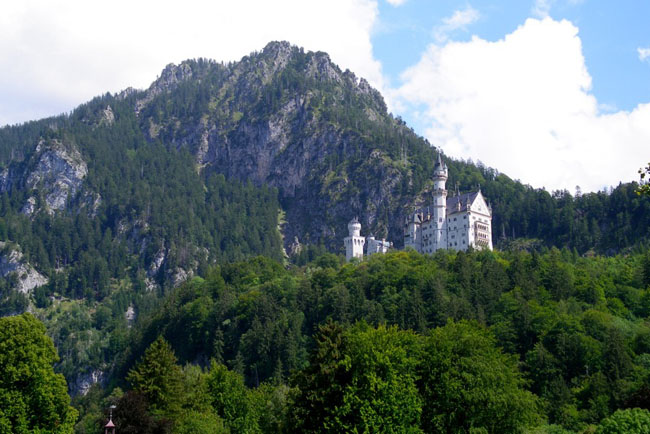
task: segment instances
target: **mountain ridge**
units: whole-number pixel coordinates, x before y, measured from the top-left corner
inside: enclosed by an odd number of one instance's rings
[[[18,245],[25,261],[49,282],[24,294],[8,284],[19,278],[13,266],[0,280],[0,306],[5,313],[16,313],[36,305],[63,359],[58,368],[72,385],[87,385],[91,378],[104,378],[113,357],[123,351],[128,332],[127,311],[144,317],[171,288],[194,276],[205,276],[213,267],[261,255],[283,262],[290,269],[282,247],[297,255],[289,260],[303,264],[320,251],[341,253],[349,219],[358,215],[366,233],[391,240],[401,247],[404,215],[427,201],[432,189],[431,173],[438,151],[387,109],[382,96],[363,79],[334,65],[326,53],[305,51],[286,42],[272,42],[263,50],[227,64],[198,58],[167,66],[147,90],[130,89],[94,98],[68,114],[0,129],[0,241]],[[443,156],[449,168],[448,185],[467,192],[479,185],[493,208],[493,237],[499,248],[539,250],[552,246],[574,249],[576,254],[630,252],[650,238],[650,200],[635,195],[636,184],[622,184],[612,191],[572,196],[566,191],[551,193],[525,186],[492,169]],[[71,327],[90,331],[70,334]]]
[[[205,230],[195,217],[206,204],[202,191],[211,176],[224,175],[226,182],[252,183],[257,188],[277,189],[277,200],[286,217],[282,227],[285,249],[297,240],[304,244],[323,244],[332,251],[340,252],[348,219],[358,215],[365,230],[402,246],[402,224],[408,211],[425,203],[430,194],[433,159],[439,152],[398,118],[389,113],[380,93],[348,70],[342,71],[324,52],[308,52],[285,41],[269,43],[264,49],[227,64],[201,58],[168,65],[146,90],[129,89],[93,99],[67,115],[0,129],[0,192],[9,196],[4,210],[25,211],[33,222],[43,209],[55,220],[63,215],[73,216],[83,208],[89,219],[100,213],[101,236],[113,237],[137,259],[148,277],[153,279],[175,250],[191,252],[177,269],[180,276],[191,276],[203,263],[213,261],[220,255],[199,253],[216,246],[202,240]],[[595,193],[574,198],[565,191],[551,194],[522,185],[495,170],[445,157],[450,167],[449,183],[466,192],[480,184],[494,211],[495,241],[520,237],[541,239],[544,244],[577,248],[582,254],[590,249],[603,251],[627,247],[648,236],[647,200],[632,198],[633,186],[621,185],[613,194]],[[194,234],[188,236],[174,226],[185,247],[179,248],[164,219],[152,213],[151,203],[170,189],[159,186],[164,176],[179,193],[182,189],[169,168],[182,162],[189,166],[174,168],[196,204],[189,207],[184,224],[198,225]],[[44,154],[37,145],[46,144],[58,161],[77,161],[68,168],[83,175],[72,180],[38,165]],[[257,233],[251,237],[251,247],[270,237],[279,222],[266,221],[267,234]],[[49,253],[51,264],[65,263],[55,251]],[[3,235],[9,241],[16,241],[30,251],[30,243]],[[159,283],[179,281],[175,277],[158,278]],[[245,224],[236,231],[242,236],[248,235]],[[252,247],[248,254],[261,253],[264,249]],[[625,213],[621,230],[619,212]],[[168,198],[181,205],[183,198]],[[165,219],[176,218],[164,210]],[[609,201],[615,205],[608,215]],[[281,212],[270,208],[269,215]]]

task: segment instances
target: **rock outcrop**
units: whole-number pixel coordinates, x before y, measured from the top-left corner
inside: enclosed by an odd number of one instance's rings
[[[27,199],[21,210],[23,214],[32,215],[42,210],[51,214],[65,209],[67,205],[81,191],[84,180],[88,172],[87,166],[78,150],[72,145],[56,139],[40,139],[29,160],[24,163],[12,165],[0,172],[0,193],[14,190],[32,190],[36,193]],[[84,201],[89,203],[90,214],[96,208],[101,200],[99,196],[89,193],[84,197]]]
[[[105,373],[101,370],[97,369],[94,369],[88,372],[80,374],[76,377],[74,381],[69,387],[72,396],[80,395],[85,396],[94,384],[104,384],[106,377]]]
[[[402,195],[402,184],[410,175],[407,164],[397,165],[387,146],[368,136],[366,130],[406,128],[388,114],[382,96],[364,80],[347,71],[342,71],[322,52],[307,52],[286,42],[271,42],[259,53],[254,53],[233,64],[190,61],[168,66],[137,102],[136,110],[142,130],[152,140],[160,140],[177,149],[183,148],[192,151],[199,169],[224,173],[228,177],[278,188],[288,222],[283,228],[286,249],[296,236],[308,243],[324,242],[337,248],[345,232],[345,222],[357,214],[364,225],[376,233],[384,233],[392,239],[400,240],[404,209],[413,198]],[[184,114],[177,109],[167,114],[161,101],[179,98],[192,92],[209,102],[204,105],[193,103],[191,112]],[[356,125],[349,124],[354,117]]]
[[[48,283],[48,279],[37,271],[24,258],[18,246],[0,242],[0,275],[3,279],[7,279],[11,282],[15,282],[14,289],[22,293],[27,294],[37,287],[42,286]]]
[[[79,152],[73,147],[64,145],[60,140],[41,140],[37,145],[31,169],[25,181],[25,187],[29,189],[36,189],[44,198],[45,210],[50,213],[63,210],[67,201],[73,197],[80,189],[87,172],[87,167]]]

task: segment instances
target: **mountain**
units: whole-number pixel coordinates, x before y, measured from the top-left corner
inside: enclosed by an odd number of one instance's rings
[[[285,42],[276,42],[236,63],[226,65],[202,60],[167,66],[159,78],[136,104],[140,127],[150,141],[159,140],[171,148],[187,150],[202,171],[222,173],[228,178],[277,187],[282,207],[286,211],[285,240],[313,243],[325,242],[331,249],[338,248],[349,218],[359,215],[369,230],[398,239],[406,208],[427,181],[413,174],[413,170],[428,170],[434,150],[403,124],[388,114],[383,99],[379,93],[349,71],[342,72],[325,53],[308,53]],[[418,162],[409,163],[407,157]]]
[[[393,240],[398,248],[402,245],[402,224],[408,211],[428,200],[432,167],[437,150],[399,119],[388,113],[382,96],[363,79],[337,67],[324,52],[307,52],[286,42],[271,42],[261,51],[227,64],[201,59],[168,65],[146,91],[128,89],[116,95],[107,94],[77,108],[71,114],[0,129],[0,192],[2,196],[0,239],[19,244],[37,268],[50,278],[53,270],[69,270],[88,252],[104,259],[94,274],[116,278],[127,265],[146,274],[147,286],[176,284],[206,264],[261,254],[282,257],[280,235],[286,248],[297,240],[303,244],[323,244],[331,251],[340,252],[347,221],[358,215],[365,232]],[[465,191],[481,187],[493,208],[494,239],[537,238],[544,244],[605,252],[632,246],[650,235],[649,200],[634,196],[635,185],[621,185],[610,193],[601,192],[573,197],[566,191],[550,193],[525,186],[488,167],[449,159],[449,184]],[[61,227],[78,228],[76,240]],[[94,287],[106,286],[92,279]]]
[[[21,312],[31,305],[39,309],[64,360],[59,368],[73,384],[87,384],[87,379],[100,378],[108,360],[122,350],[132,318],[154,309],[160,295],[192,276],[203,275],[213,266],[261,255],[282,261],[296,240],[308,249],[341,253],[349,219],[358,216],[366,233],[392,240],[398,248],[402,246],[402,224],[408,211],[426,202],[432,187],[431,174],[438,151],[388,110],[382,96],[363,79],[334,65],[326,53],[305,51],[286,42],[271,42],[261,51],[227,64],[201,59],[168,65],[148,89],[102,95],[64,115],[0,129],[0,241],[4,243],[0,255],[0,305],[2,314]],[[480,187],[493,208],[496,247],[535,249],[551,246],[566,247],[580,254],[628,251],[650,239],[650,200],[635,195],[636,184],[622,184],[610,191],[571,196],[568,191],[549,192],[528,187],[489,167],[444,157],[449,167],[449,185],[466,192]]]

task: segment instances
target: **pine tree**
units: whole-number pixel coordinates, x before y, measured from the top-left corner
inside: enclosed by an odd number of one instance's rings
[[[180,367],[176,364],[177,360],[172,348],[163,337],[159,336],[147,349],[142,360],[127,374],[127,379],[135,391],[142,394],[148,401],[152,410],[165,414],[173,414],[179,410],[182,402],[182,372]]]

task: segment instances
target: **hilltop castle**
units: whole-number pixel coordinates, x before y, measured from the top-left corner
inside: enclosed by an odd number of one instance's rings
[[[466,250],[470,247],[477,249],[493,249],[491,225],[492,213],[480,190],[474,192],[463,194],[456,193],[456,195],[448,198],[445,186],[448,176],[447,166],[438,154],[438,160],[434,168],[434,179],[433,202],[430,206],[417,210],[406,218],[404,233],[404,248],[410,247],[421,253],[432,253],[440,249]]]
[[[380,240],[375,239],[374,236],[364,237],[360,236],[361,224],[356,217],[348,223],[349,236],[343,239],[346,250],[346,260],[349,261],[353,258],[362,258],[364,254],[364,247],[367,241],[368,243],[366,251],[367,256],[377,253],[385,253],[392,247],[392,243],[384,239]]]
[[[432,253],[440,249],[466,250],[471,247],[477,249],[493,249],[491,224],[492,212],[480,190],[463,194],[457,193],[448,199],[445,185],[449,175],[447,167],[439,154],[434,170],[433,204],[415,211],[406,218],[404,229],[404,248],[412,248],[421,253]],[[368,241],[367,254],[384,253],[393,245],[389,242],[371,237],[365,238],[360,235],[361,225],[357,218],[348,223],[349,236],[344,239],[347,261],[355,257],[360,258],[364,257],[364,247]]]

